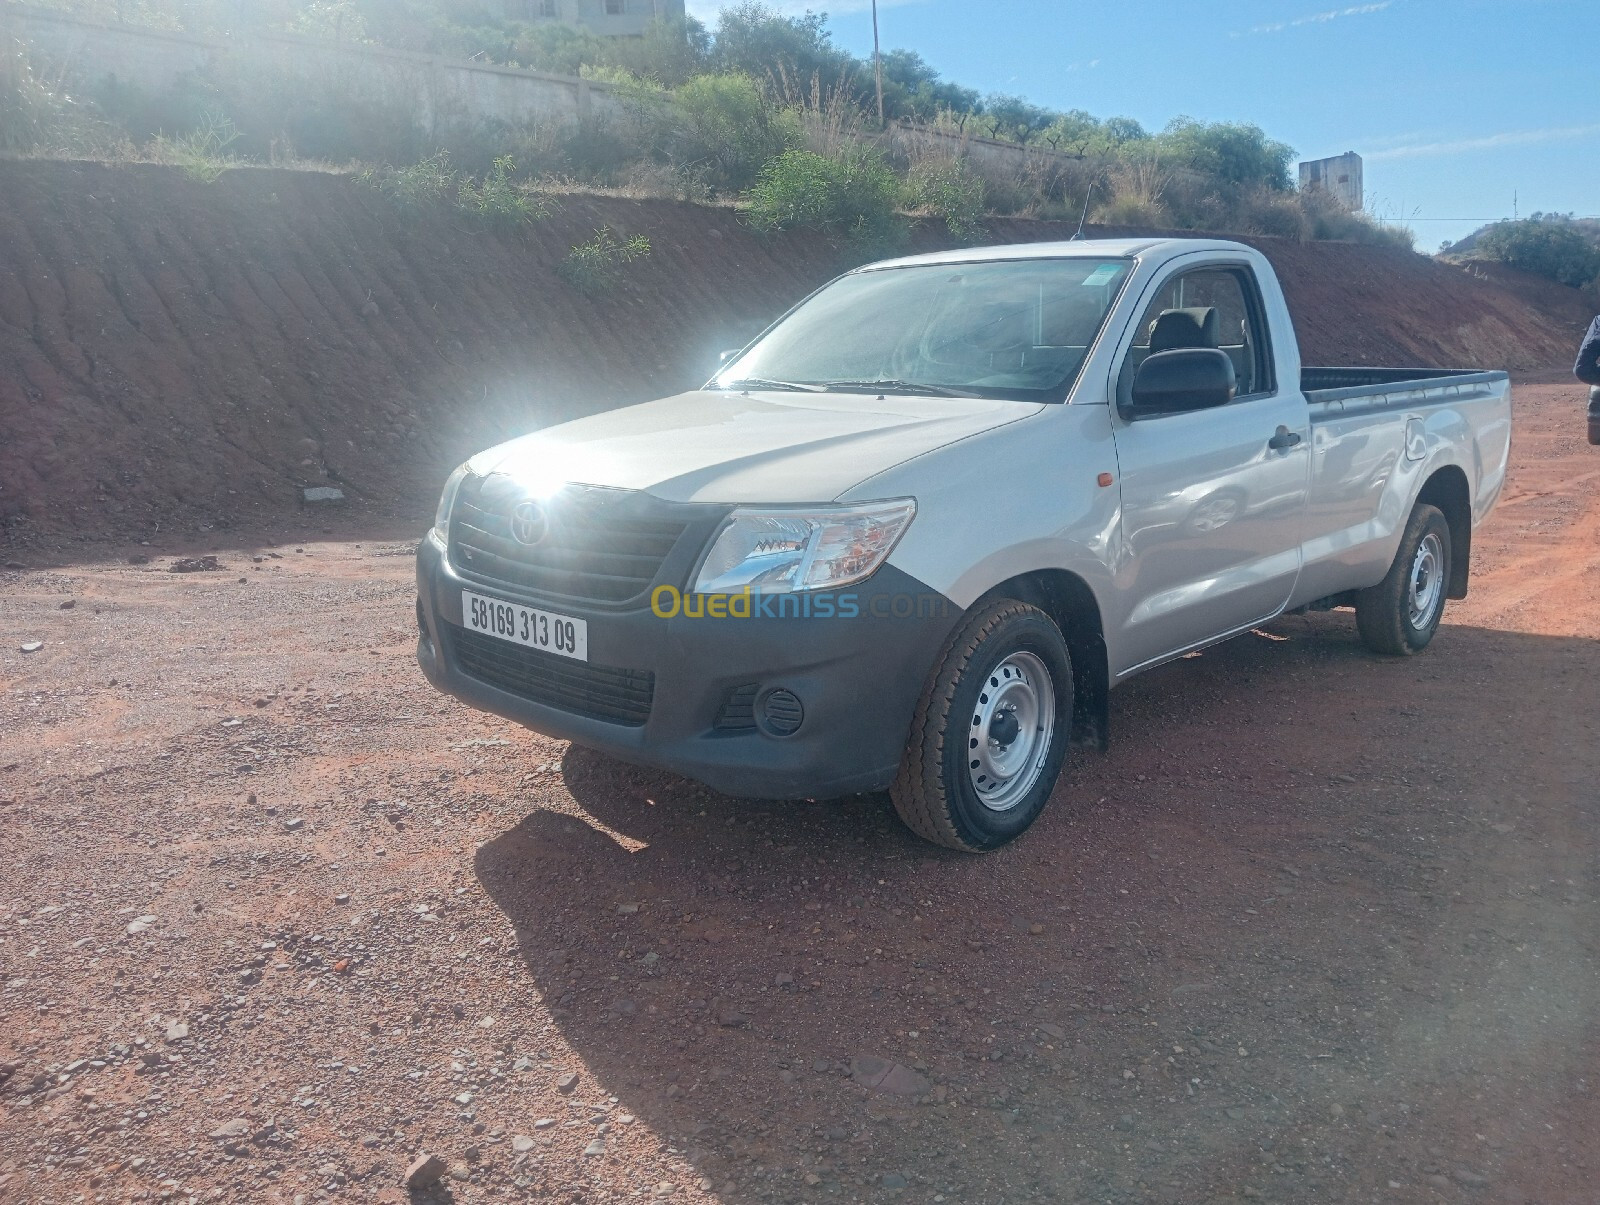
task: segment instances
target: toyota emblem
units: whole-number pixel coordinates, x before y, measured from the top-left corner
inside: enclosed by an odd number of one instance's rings
[[[520,503],[512,510],[510,524],[512,536],[518,543],[529,546],[536,545],[544,539],[548,530],[548,521],[543,507],[536,501],[528,500]]]

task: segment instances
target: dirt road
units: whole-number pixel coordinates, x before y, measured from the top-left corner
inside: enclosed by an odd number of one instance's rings
[[[1600,452],[1583,445],[1577,387],[1522,386],[1513,484],[1480,544],[1475,584],[1424,657],[1386,662],[1362,651],[1348,612],[1291,619],[1145,676],[1114,696],[1114,751],[1072,763],[1038,828],[1002,854],[970,860],[917,843],[880,798],[785,806],[737,801],[533,736],[434,695],[414,671],[409,548],[370,530],[252,547],[124,549],[63,567],[5,573],[0,593],[0,1200],[403,1201],[400,1175],[425,1150],[450,1168],[420,1199],[580,1201],[1393,1201],[1594,1202],[1600,1173],[1600,749]],[[170,574],[172,556],[217,551],[222,571]]]

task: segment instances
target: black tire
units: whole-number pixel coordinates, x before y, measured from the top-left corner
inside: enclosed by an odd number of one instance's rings
[[[1593,387],[1590,391],[1587,413],[1587,424],[1588,444],[1600,446],[1600,387]]]
[[[1356,612],[1358,631],[1369,649],[1384,655],[1406,656],[1421,651],[1431,642],[1442,618],[1451,574],[1451,543],[1449,526],[1442,512],[1428,504],[1417,504],[1409,518],[1395,560],[1381,583],[1357,593]],[[1433,553],[1429,564],[1422,568],[1419,556],[1426,542]],[[1429,593],[1424,606],[1418,596],[1424,589]],[[1419,580],[1427,584],[1419,589]]]
[[[911,735],[896,779],[889,792],[898,814],[915,833],[939,845],[966,852],[987,852],[999,848],[1024,832],[1043,810],[1067,757],[1073,709],[1072,661],[1057,624],[1040,609],[1016,600],[998,599],[966,617],[940,653],[916,708]],[[973,779],[979,772],[968,762],[978,738],[972,736],[978,713],[996,705],[1014,688],[1025,700],[1030,690],[1039,701],[1033,740],[1049,740],[1041,757],[1036,748],[1025,764],[1038,767],[1012,776],[1019,797],[1001,809],[985,804]],[[1002,723],[1012,723],[1013,735],[993,748],[1003,752],[1021,737],[1012,722],[1002,712],[993,729],[1000,732]],[[1047,726],[1043,698],[1051,699],[1053,718]],[[1048,685],[1036,680],[1038,666],[1048,673]],[[1019,676],[1001,683],[999,676],[1014,672]],[[1003,779],[987,780],[1001,792]]]

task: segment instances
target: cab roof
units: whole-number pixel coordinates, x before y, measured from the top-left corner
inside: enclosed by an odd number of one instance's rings
[[[1071,258],[1130,258],[1156,253],[1162,258],[1199,251],[1250,252],[1246,245],[1229,240],[1144,237],[1117,239],[1093,239],[996,245],[983,247],[971,247],[899,258],[866,265],[856,271],[915,266],[1017,260]]]

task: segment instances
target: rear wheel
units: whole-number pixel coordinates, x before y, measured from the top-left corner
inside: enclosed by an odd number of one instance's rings
[[[896,809],[909,828],[930,841],[966,852],[986,852],[1013,840],[1032,824],[1047,801],[1067,755],[1073,695],[1071,660],[1059,629],[1044,611],[1016,600],[999,600],[968,615],[944,649],[919,701],[908,746],[891,793]]]
[[[1358,630],[1365,643],[1375,652],[1390,655],[1408,655],[1420,651],[1430,643],[1442,618],[1451,570],[1451,544],[1449,527],[1442,512],[1430,505],[1418,504],[1409,519],[1396,558],[1383,582],[1357,594],[1356,610]]]

